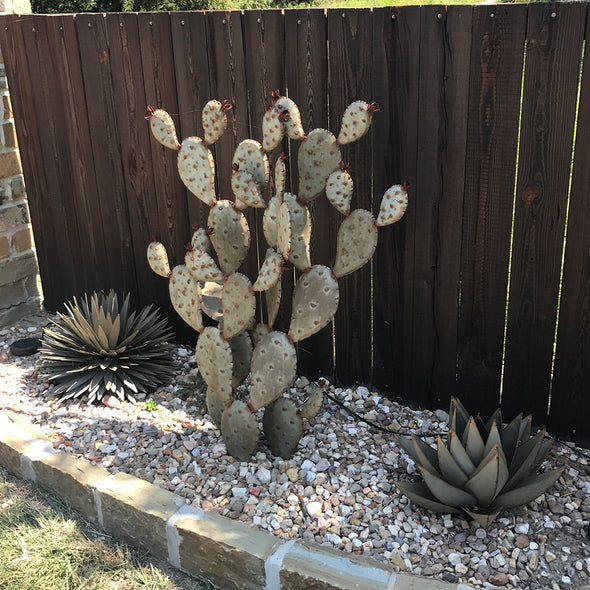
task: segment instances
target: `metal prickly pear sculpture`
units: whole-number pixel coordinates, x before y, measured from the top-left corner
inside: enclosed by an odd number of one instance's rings
[[[272,452],[288,458],[296,448],[302,432],[302,418],[310,419],[319,412],[323,395],[321,388],[316,388],[300,407],[284,396],[296,375],[297,360],[295,344],[321,330],[334,318],[339,302],[338,279],[359,269],[371,259],[377,244],[377,228],[399,221],[407,206],[407,187],[395,184],[385,192],[377,220],[369,210],[351,210],[354,183],[342,162],[340,146],[359,140],[369,129],[377,105],[356,101],[346,108],[338,137],[323,128],[304,133],[298,108],[292,100],[274,92],[262,121],[263,142],[247,139],[238,144],[232,163],[232,188],[234,200],[218,200],[215,193],[215,164],[209,146],[220,138],[227,126],[226,111],[231,107],[224,101],[208,101],[203,110],[203,139],[191,136],[179,143],[171,116],[161,109],[150,110],[150,124],[154,137],[167,148],[178,150],[178,172],[187,189],[209,207],[208,229],[196,228],[185,263],[170,269],[164,245],[154,242],[148,248],[148,263],[157,274],[169,277],[171,302],[181,317],[200,333],[195,354],[199,369],[208,386],[207,399],[209,414],[221,429],[229,453],[239,460],[249,460],[258,443],[259,427],[254,413],[264,407],[263,429]],[[313,265],[310,258],[311,220],[308,204],[323,194],[344,218],[338,233],[334,266]],[[253,282],[238,271],[248,252],[251,234],[243,210],[248,207],[264,209],[262,229],[269,246],[258,275]],[[274,161],[274,195],[267,201],[264,196],[270,181],[269,156],[286,137],[301,144],[298,154],[299,181],[297,193],[285,192],[286,158],[283,153]],[[281,273],[292,265],[300,274],[294,289],[288,333],[272,329],[281,303]],[[256,292],[266,293],[267,324],[255,324]],[[251,390],[247,402],[234,400],[234,391],[251,372]],[[201,310],[220,323],[215,327],[203,327]]]

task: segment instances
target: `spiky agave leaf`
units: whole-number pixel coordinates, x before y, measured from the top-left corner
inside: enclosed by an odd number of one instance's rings
[[[116,395],[122,400],[128,398],[133,400],[133,394],[148,393],[158,385],[165,383],[172,376],[172,346],[168,341],[173,336],[167,322],[150,306],[143,308],[140,312],[130,311],[130,298],[128,293],[120,306],[117,294],[111,290],[108,294],[100,293],[85,294],[79,301],[75,298],[64,305],[67,313],[58,313],[58,318],[52,321],[52,328],[45,328],[40,352],[43,370],[54,385],[54,393],[63,400],[86,395],[89,404],[109,393]]]
[[[436,450],[415,435],[410,438],[399,436],[398,441],[403,450],[417,462],[424,480],[418,483],[396,483],[398,489],[415,503],[431,510],[446,512],[464,511],[482,526],[486,527],[504,510],[529,502],[543,493],[556,482],[562,470],[554,470],[536,474],[550,446],[542,430],[531,438],[531,417],[519,415],[507,425],[503,425],[500,410],[496,411],[487,423],[469,415],[459,400],[452,398],[450,412],[450,428],[446,443],[439,435]]]

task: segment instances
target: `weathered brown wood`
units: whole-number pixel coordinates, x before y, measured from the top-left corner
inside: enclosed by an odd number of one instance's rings
[[[21,19],[15,15],[2,17],[0,25],[0,41],[9,84],[23,170],[26,179],[29,208],[34,229],[40,273],[45,291],[45,304],[49,310],[56,310],[62,303],[61,283],[70,270],[64,269],[62,276],[54,269],[55,257],[63,253],[66,257],[64,263],[72,262],[67,251],[67,244],[60,245],[57,241],[56,227],[48,221],[52,219],[51,204],[44,197],[47,192],[47,173],[45,169],[40,136],[39,121],[36,116],[35,100],[43,98],[31,92],[31,77],[29,73],[27,56],[35,60],[32,47],[27,53],[28,44],[24,40]],[[27,26],[32,28],[32,21],[28,21]]]
[[[265,111],[265,104],[273,90],[281,89],[285,86],[283,55],[284,37],[282,12],[277,10],[269,11],[250,10],[244,12],[243,19],[244,51],[245,57],[246,82],[248,101],[248,112],[250,127],[249,138],[262,143],[262,122]],[[249,208],[245,211],[250,226],[252,241],[248,261],[245,268],[252,281],[256,279],[260,266],[264,260],[268,245],[265,239],[262,226],[263,210],[256,208]],[[290,297],[287,281],[283,281],[285,288],[282,294],[282,304]],[[263,190],[263,197],[268,201],[271,196],[271,181]],[[276,156],[268,160],[274,163]],[[258,298],[261,303],[264,298],[260,295]],[[286,306],[282,305],[280,310],[284,310]]]
[[[300,110],[303,127],[306,133],[315,128],[329,128],[328,115],[328,98],[326,81],[328,69],[327,48],[327,26],[326,13],[322,8],[312,10],[290,10],[285,12],[285,29],[286,85],[290,96],[297,104]],[[327,376],[332,378],[333,374],[333,322],[298,345],[298,370],[309,377]],[[330,205],[326,198],[322,196],[310,203],[309,208],[312,221],[312,233],[310,250],[312,263],[330,266],[334,260],[335,233],[330,231],[329,218],[341,216]],[[298,171],[295,157],[299,148],[299,142],[291,141],[290,146],[293,165],[290,170],[292,192],[298,192]]]
[[[513,200],[527,8],[523,4],[506,7],[482,5],[474,7],[473,33],[468,116],[468,132],[461,271],[461,300],[458,336],[458,376],[457,393],[470,409],[476,408],[484,415],[491,413],[498,404],[500,389]]]
[[[590,439],[590,405],[587,398],[590,381],[590,250],[588,246],[590,242],[590,45],[586,41],[578,114],[577,127],[567,231],[567,238],[560,305],[554,373],[551,392],[551,401],[548,426],[551,432],[563,436]],[[590,12],[586,20],[586,40],[590,39]]]
[[[443,88],[445,72],[445,50],[444,41],[446,18],[446,11],[438,6],[422,6],[421,11],[419,103],[418,108],[418,138],[415,189],[411,205],[413,213],[413,301],[411,314],[412,328],[412,340],[406,343],[410,357],[410,373],[407,378],[407,393],[419,406],[432,406],[432,375],[437,347],[437,337],[434,314],[434,285],[437,268],[438,246],[436,239],[438,221],[437,213],[442,195],[442,154],[445,137],[444,103]]]
[[[216,97],[211,96],[209,81],[209,70],[207,50],[206,45],[205,16],[203,12],[172,12],[170,15],[178,106],[179,111],[177,132],[180,141],[189,136],[203,137],[202,120],[202,109],[208,101]],[[209,208],[194,195],[187,190],[187,200],[190,222],[195,223],[202,227],[206,226]],[[214,154],[215,144],[210,147]]]
[[[580,62],[584,33],[586,4],[531,4],[528,14],[527,46],[515,215],[506,343],[504,383],[501,408],[508,417],[521,412],[532,413],[534,422],[540,424],[546,423],[554,346],[553,342],[555,331],[569,184]]]
[[[472,6],[447,6],[444,37],[444,78],[441,84],[442,102],[440,116],[443,132],[440,159],[440,183],[435,224],[432,228],[436,251],[436,266],[434,270],[434,290],[433,315],[436,346],[432,371],[431,400],[434,407],[446,408],[456,387],[457,336],[460,281],[460,270],[463,200],[465,180],[465,163],[467,148],[467,119],[465,115],[468,107],[470,80],[470,63],[472,32]]]
[[[155,140],[149,131],[149,123],[146,119],[148,100],[146,96],[141,58],[138,22],[136,14],[121,14],[106,16],[106,25],[109,42],[110,75],[95,71],[96,65],[88,69],[87,92],[100,97],[108,113],[109,125],[103,125],[100,120],[91,123],[91,129],[97,146],[106,144],[101,142],[115,141],[120,152],[118,156],[123,167],[122,180],[129,220],[127,234],[133,249],[138,287],[138,300],[141,305],[155,303],[174,317],[169,301],[167,281],[153,272],[147,263],[146,251],[153,234],[158,234],[168,249],[165,236],[161,234],[152,158],[152,150]],[[113,136],[112,128],[116,119],[117,138]]]
[[[67,158],[61,156],[61,145],[64,129],[59,118],[64,116],[63,108],[60,104],[54,80],[50,77],[50,67],[44,67],[48,59],[47,18],[33,16],[30,20],[22,21],[21,27],[24,41],[27,47],[28,74],[35,83],[37,90],[34,94],[33,101],[34,112],[29,115],[38,119],[37,126],[41,152],[39,162],[45,169],[45,183],[41,186],[43,193],[37,196],[47,203],[45,222],[54,226],[56,251],[52,257],[52,267],[47,268],[46,272],[56,272],[55,265],[56,257],[60,262],[59,281],[49,303],[50,309],[61,308],[63,301],[83,292],[86,286],[86,278],[78,265],[78,254],[80,247],[80,235],[77,227],[71,192],[65,185],[64,180],[69,174]]]
[[[381,197],[390,185],[407,181],[416,185],[416,163],[420,61],[419,46],[415,40],[420,38],[420,7],[391,7],[373,10],[373,86],[371,98],[379,104],[380,111],[374,115],[373,132],[373,174],[374,196],[373,211],[377,214]],[[373,385],[390,396],[404,396],[412,394],[405,386],[410,372],[409,342],[411,338],[412,288],[413,265],[414,187],[409,188],[410,203],[404,218],[394,225],[379,230],[379,242],[373,261],[374,364]]]
[[[145,91],[147,103],[161,106],[178,120],[178,106],[172,49],[170,18],[167,13],[141,13],[137,15]],[[150,141],[159,216],[159,238],[167,247],[169,256],[174,263],[181,263],[184,257],[186,244],[190,237],[190,226],[185,188],[179,177],[177,169],[177,152],[162,147],[157,141]]]
[[[240,141],[249,137],[248,108],[244,49],[242,31],[242,19],[240,11],[228,12],[215,12],[205,14],[207,37],[207,49],[209,61],[210,89],[211,97],[220,100],[226,100],[234,106],[228,113],[228,130],[215,146],[215,153],[219,195],[220,199],[232,199],[231,180],[231,165],[234,151]]]
[[[330,9],[328,13],[330,127],[334,134],[338,136],[342,117],[347,106],[355,100],[371,101],[373,73],[371,69],[372,43],[371,10],[367,9]],[[338,381],[349,384],[354,381],[369,383],[372,377],[372,325],[371,302],[371,264],[369,263],[353,274],[339,279],[340,301],[335,320],[336,355],[335,360],[335,374]],[[371,161],[372,157],[371,135],[367,134],[357,142],[341,147],[343,161],[350,163],[348,170],[355,184],[352,208],[372,209]],[[339,226],[342,220],[332,216],[331,225]]]

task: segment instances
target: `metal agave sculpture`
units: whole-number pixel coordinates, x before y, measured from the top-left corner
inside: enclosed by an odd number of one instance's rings
[[[133,394],[146,393],[172,376],[172,345],[168,342],[172,334],[167,322],[149,305],[140,312],[130,311],[129,295],[126,296],[121,307],[116,294],[111,290],[107,296],[103,293],[86,295],[79,302],[75,299],[65,305],[68,314],[58,313],[58,320],[52,320],[53,329],[45,329],[41,349],[42,366],[50,381],[55,384],[54,395],[60,395],[63,400],[88,394],[88,404],[100,399],[107,394],[115,394],[122,400],[126,399],[134,400]]]
[[[399,436],[397,441],[410,457],[416,461],[422,474],[424,482],[394,482],[399,490],[416,504],[436,512],[451,513],[465,512],[485,528],[504,510],[532,501],[551,487],[562,473],[562,469],[536,473],[552,443],[546,439],[544,429],[531,437],[531,415],[523,418],[521,413],[509,424],[503,426],[501,413],[498,408],[486,424],[478,417],[470,416],[458,399],[452,398],[450,413],[450,428],[445,442],[439,435],[436,450],[414,434],[411,438]]]

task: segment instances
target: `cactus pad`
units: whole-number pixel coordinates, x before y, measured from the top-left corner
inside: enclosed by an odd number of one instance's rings
[[[284,129],[290,139],[301,141],[306,137],[301,122],[301,117],[299,109],[293,100],[292,100],[287,97],[281,97],[274,103],[274,110],[284,117]]]
[[[188,137],[182,143],[178,156],[178,169],[180,177],[187,188],[198,198],[210,207],[215,203],[215,167],[213,157],[211,152],[200,138],[196,137]]]
[[[284,163],[283,157],[279,157],[275,163],[274,173],[275,189],[275,194],[281,203],[283,194],[285,190],[286,170],[285,161]]]
[[[265,208],[265,203],[260,193],[259,187],[251,174],[245,171],[238,170],[233,173],[231,183],[233,192],[236,198],[236,204],[240,203],[239,208],[242,208],[242,204],[245,206],[249,206],[259,208]]]
[[[253,287],[254,291],[265,291],[275,285],[279,280],[281,276],[283,261],[282,257],[272,248],[268,248],[266,254],[265,259],[260,269],[258,277]]]
[[[350,205],[353,192],[353,181],[350,175],[345,171],[339,170],[332,173],[329,177],[326,184],[326,196],[331,204],[340,212],[347,216],[350,212]]]
[[[268,326],[272,329],[280,307],[282,287],[282,281],[280,280],[273,286],[265,291],[265,296],[267,305],[268,321]]]
[[[234,401],[231,405],[224,410],[221,422],[221,429],[228,454],[240,461],[248,461],[254,452],[258,443],[259,435],[259,428],[255,415],[250,413],[245,403],[241,401]]]
[[[250,233],[246,219],[241,212],[235,210],[231,201],[223,200],[218,202],[211,208],[208,220],[208,226],[214,230],[210,238],[217,254],[220,268],[227,275],[234,273],[246,257],[250,244]]]
[[[210,416],[214,424],[219,428],[221,427],[221,422],[223,413],[226,407],[225,400],[209,387],[208,386],[206,394],[206,399],[207,409]]]
[[[211,281],[200,284],[201,306],[203,312],[213,320],[218,321],[221,319],[223,313],[221,297],[223,287],[223,283],[219,283]]]
[[[263,217],[263,231],[268,245],[272,247],[277,247],[278,241],[278,219],[280,204],[279,198],[276,196],[271,198],[265,211]]]
[[[250,366],[253,349],[251,337],[247,331],[243,331],[228,341],[231,347],[233,364],[232,383],[232,387],[235,388],[242,384],[250,372]]]
[[[254,294],[251,290],[251,284],[249,280],[245,275],[238,273],[234,273],[226,280],[222,293],[223,321],[223,335],[228,339],[232,338],[244,330],[250,327],[254,319],[256,303]]]
[[[170,115],[165,111],[161,109],[156,109],[154,112],[150,111],[150,127],[153,135],[157,141],[166,147],[176,150],[179,148],[179,143],[177,137],[174,123]]]
[[[324,399],[324,392],[322,388],[316,387],[301,406],[299,413],[301,417],[307,420],[310,420],[316,417],[320,410]]]
[[[338,138],[339,144],[344,145],[356,141],[366,134],[370,127],[371,123],[373,110],[371,106],[363,101],[356,101],[348,106],[343,116],[342,120],[341,129]]]
[[[286,459],[290,458],[293,454],[297,447],[302,435],[302,421],[297,412],[295,405],[289,400],[284,397],[281,397],[265,409],[263,420],[263,428],[266,438],[269,447],[274,454]]]
[[[157,274],[165,278],[169,277],[171,272],[166,249],[162,243],[155,241],[148,244],[147,257],[150,268]]]
[[[197,282],[184,265],[179,265],[174,268],[171,275],[169,283],[169,291],[171,303],[176,311],[185,322],[197,331],[201,331],[203,327],[200,302],[200,293],[199,286]]]
[[[230,400],[232,395],[232,358],[231,349],[229,343],[224,340],[218,328],[214,327],[206,327],[201,334],[198,339],[195,352],[196,361],[200,372],[207,385],[212,389],[224,400]]]
[[[211,243],[205,228],[197,228],[193,233],[191,240],[191,248],[200,252],[211,253],[212,250]]]
[[[314,265],[308,272],[303,274],[298,280],[294,290],[291,322],[289,330],[289,335],[294,342],[302,340],[317,332],[327,325],[333,318],[338,306],[339,298],[339,290],[337,281],[332,275],[329,268],[321,265]]]
[[[282,255],[285,260],[289,259],[291,248],[291,241],[292,237],[290,209],[287,203],[283,202],[280,206],[277,218],[277,246],[278,250]]]
[[[335,276],[339,278],[355,271],[362,267],[373,256],[377,243],[378,236],[374,218],[368,210],[356,209],[342,223],[338,232],[336,258],[334,266],[332,270]]]
[[[297,361],[295,348],[285,333],[273,331],[262,338],[255,347],[252,359],[252,384],[250,396],[250,406],[256,410],[272,402],[288,389],[295,376]]]
[[[251,331],[252,342],[255,348],[261,339],[268,334],[271,330],[268,325],[261,323],[257,323]]]
[[[299,177],[299,196],[307,201],[311,201],[321,194],[325,188],[326,182],[331,173],[339,168],[341,160],[340,150],[332,133],[323,129],[315,129],[309,133],[305,141],[301,146],[298,153]]]
[[[291,241],[288,259],[298,270],[304,271],[311,266],[310,257],[311,221],[311,217],[308,208],[298,203],[295,195],[288,193],[284,193],[283,198],[283,203],[288,205],[290,218],[291,234]]]
[[[407,191],[403,185],[394,185],[386,191],[381,201],[380,210],[376,223],[377,226],[385,226],[399,221],[406,211],[408,203],[408,196]]]
[[[239,144],[235,151],[232,163],[235,169],[247,172],[254,178],[259,187],[264,187],[268,184],[269,178],[269,164],[268,159],[262,148],[261,144],[254,140],[246,139]]]
[[[285,129],[283,124],[279,117],[280,113],[275,108],[270,108],[265,113],[262,124],[263,136],[263,149],[267,152],[269,152],[276,148],[281,142],[285,133]]]
[[[217,266],[211,256],[205,252],[196,250],[194,251],[188,251],[185,255],[185,263],[188,270],[193,277],[199,281],[221,281],[224,279],[224,275]]]
[[[216,100],[210,100],[203,109],[202,114],[202,121],[205,141],[209,144],[216,142],[223,134],[227,127],[227,118],[225,111],[231,108],[225,101],[223,103]]]

